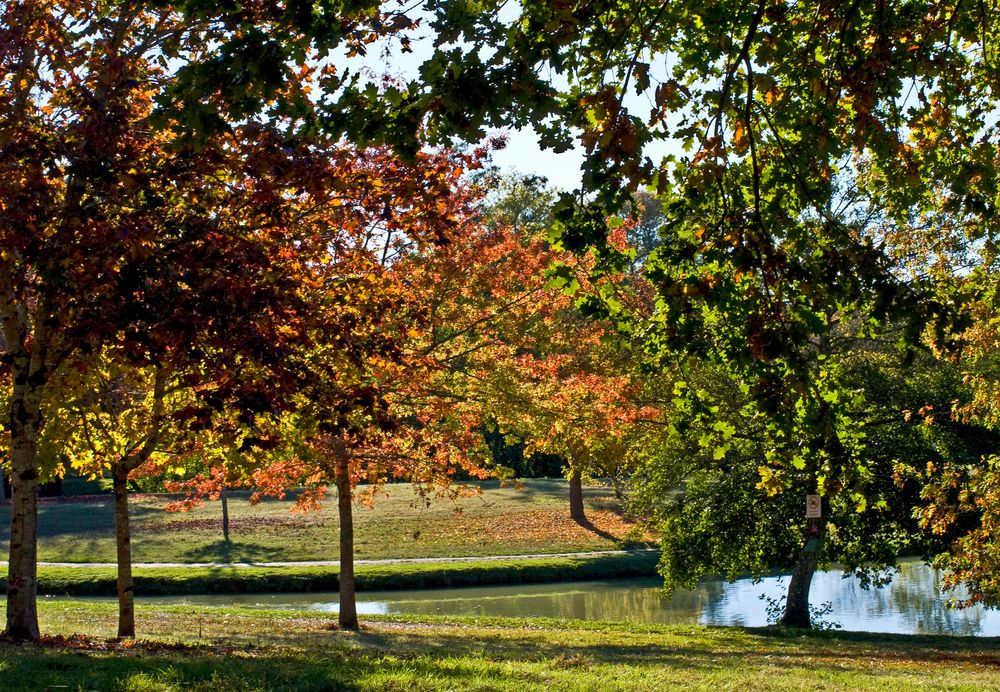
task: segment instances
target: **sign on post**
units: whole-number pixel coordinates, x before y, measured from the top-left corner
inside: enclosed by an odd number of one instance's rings
[[[807,495],[806,504],[806,518],[821,518],[822,514],[822,503],[821,496],[817,495]]]

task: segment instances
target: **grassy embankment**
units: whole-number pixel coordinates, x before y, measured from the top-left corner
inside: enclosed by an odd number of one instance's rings
[[[406,485],[388,486],[373,508],[356,509],[356,556],[360,559],[429,558],[562,553],[640,547],[647,536],[637,536],[608,489],[595,486],[585,490],[589,525],[581,525],[569,519],[566,482],[533,480],[520,489],[484,483],[482,495],[454,500],[439,499],[427,505]],[[213,502],[187,513],[165,513],[163,496],[137,496],[132,503],[134,562],[246,562],[326,560],[337,558],[338,523],[333,502],[317,513],[292,514],[292,501],[266,500],[252,507],[239,494],[230,501],[231,541],[221,541],[220,506]],[[361,590],[591,579],[653,574],[656,556],[648,553],[628,556],[419,564],[359,565],[358,578]],[[136,569],[136,585],[138,594],[336,590],[336,567],[207,568]],[[114,517],[110,496],[47,501],[40,505],[39,559],[44,562],[114,562]],[[112,569],[41,567],[40,592],[51,594],[113,594],[114,574]],[[0,507],[0,540],[6,542],[8,507]]]
[[[537,583],[619,578],[654,575],[659,555],[656,551],[644,551],[623,555],[492,560],[460,562],[408,563],[384,565],[361,565],[355,568],[358,591],[431,588],[499,584]],[[136,594],[142,596],[211,593],[259,593],[321,591],[337,591],[337,567],[308,566],[302,567],[209,568],[190,567],[168,568],[138,568],[134,570]],[[54,595],[115,595],[115,571],[111,568],[44,567],[39,567],[39,593]],[[0,578],[0,588],[6,588],[5,579]]]
[[[756,689],[867,689],[1000,689],[1000,640],[834,633],[805,633],[777,630],[472,618],[380,618],[365,623],[360,633],[337,632],[328,614],[231,608],[139,606],[140,629],[152,639],[126,648],[100,640],[57,640],[42,648],[0,646],[0,684],[4,689],[163,690],[433,690],[444,689],[519,690]],[[110,637],[114,631],[113,604],[60,601],[41,604],[43,631],[61,636],[83,631],[94,637]]]

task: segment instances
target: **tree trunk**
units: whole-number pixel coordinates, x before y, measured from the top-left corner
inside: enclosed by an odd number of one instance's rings
[[[37,615],[37,521],[38,475],[36,458],[37,440],[15,439],[12,445],[11,502],[11,516],[8,579],[6,636],[15,641],[37,641],[40,636]]]
[[[15,373],[15,383],[10,412],[11,448],[10,452],[11,470],[11,517],[7,595],[6,636],[15,641],[37,641],[40,636],[37,614],[37,509],[39,473],[37,459],[38,436],[41,426],[41,414],[40,410],[41,388],[17,383],[19,373]]]
[[[575,466],[571,468],[571,474],[569,480],[570,515],[572,519],[578,522],[585,522],[586,518],[583,501],[582,478],[580,469]]]
[[[354,565],[352,494],[348,453],[341,444],[336,452],[336,481],[340,529],[339,545],[340,549],[339,593],[340,600],[338,621],[341,628],[355,630],[359,629],[356,608]]]
[[[223,483],[220,488],[219,498],[220,497],[222,512],[222,529],[224,542],[229,543],[230,541],[230,524],[227,493],[227,489],[225,483]]]
[[[823,536],[821,520],[812,520],[809,525],[803,547],[800,552],[798,561],[793,571],[787,592],[785,612],[780,622],[782,626],[805,628],[811,628],[811,621],[809,605],[809,594],[812,580],[817,568]]]
[[[113,482],[117,551],[117,592],[119,608],[118,631],[118,638],[135,638],[134,588],[132,572],[130,534],[128,504],[128,469],[126,464],[120,462],[115,465]]]

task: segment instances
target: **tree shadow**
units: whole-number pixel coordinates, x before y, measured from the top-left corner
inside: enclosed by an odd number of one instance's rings
[[[284,551],[279,547],[265,547],[258,544],[221,540],[189,549],[181,553],[184,562],[188,561],[195,562],[246,563],[276,561],[283,559]]]
[[[546,681],[541,676],[474,661],[452,661],[445,665],[432,658],[358,656],[352,652],[326,649],[322,658],[284,651],[255,650],[244,656],[232,656],[226,646],[193,646],[163,651],[155,645],[139,643],[127,652],[87,651],[69,651],[65,648],[1,647],[0,651],[5,663],[5,689],[50,689],[67,687],[85,689],[167,689],[183,688],[236,690],[244,689],[293,690],[300,692],[371,689],[407,689],[416,681],[434,681],[434,689],[495,689],[513,686],[523,689],[541,689]]]
[[[583,518],[574,518],[573,521],[581,527],[610,542],[618,544],[624,542],[622,539],[615,535],[598,527],[592,523],[593,522],[585,517]]]
[[[437,654],[455,656],[488,650],[494,660],[544,661],[575,660],[612,665],[674,667],[707,672],[732,669],[735,662],[747,660],[750,653],[757,650],[756,637],[772,639],[767,666],[773,668],[794,668],[809,667],[831,672],[854,670],[858,659],[883,660],[887,664],[914,662],[946,662],[1000,669],[1000,638],[970,638],[956,642],[954,637],[843,632],[813,632],[775,628],[728,628],[720,628],[713,646],[642,641],[631,643],[608,636],[600,643],[542,641],[529,631],[522,636],[492,636],[487,633],[456,633],[390,632],[364,629],[356,639],[366,648],[395,651],[401,655]],[[808,646],[803,646],[803,639],[812,640]],[[784,640],[775,645],[774,639]]]

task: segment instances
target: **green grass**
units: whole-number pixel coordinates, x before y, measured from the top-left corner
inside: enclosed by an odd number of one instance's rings
[[[386,690],[662,690],[681,688],[721,690],[842,689],[885,690],[931,689],[974,690],[1000,689],[1000,640],[840,633],[804,633],[774,629],[715,628],[479,618],[381,618],[365,622],[361,633],[337,632],[329,615],[289,611],[263,611],[234,608],[139,606],[139,630],[150,639],[122,649],[101,640],[56,640],[44,647],[0,647],[0,686],[7,689],[134,690]],[[82,631],[99,639],[114,634],[113,604],[62,601],[41,603],[41,620],[45,632],[63,636]]]
[[[586,489],[587,508],[593,524],[583,527],[569,519],[567,485],[559,480],[528,480],[523,489],[500,488],[496,482],[485,483],[483,495],[452,501],[440,498],[427,505],[406,485],[389,485],[373,509],[358,507],[355,512],[357,558],[438,557],[570,552],[620,548],[633,542],[632,527],[621,519],[617,503],[608,489],[597,485]],[[307,514],[292,514],[290,501],[267,500],[251,507],[244,496],[235,495],[230,502],[232,542],[221,541],[220,506],[215,502],[187,513],[167,513],[162,510],[167,499],[160,496],[137,496],[131,503],[134,562],[212,562],[329,560],[338,557],[336,502],[327,502],[323,510]],[[39,506],[39,560],[55,562],[113,562],[115,554],[112,500],[108,495],[85,500],[47,501]],[[0,550],[5,551],[9,527],[8,506],[0,507]]]
[[[490,560],[447,563],[402,563],[387,565],[360,565],[355,569],[358,590],[378,590],[550,582],[619,578],[655,575],[659,555],[654,550],[620,555],[547,558],[528,560]],[[316,591],[337,591],[337,569],[329,567],[185,568],[137,568],[134,572],[136,594],[140,596],[209,593],[262,593]],[[42,595],[115,595],[115,570],[110,568],[43,567],[39,568],[39,591]],[[5,587],[5,580],[0,579],[0,586]]]

